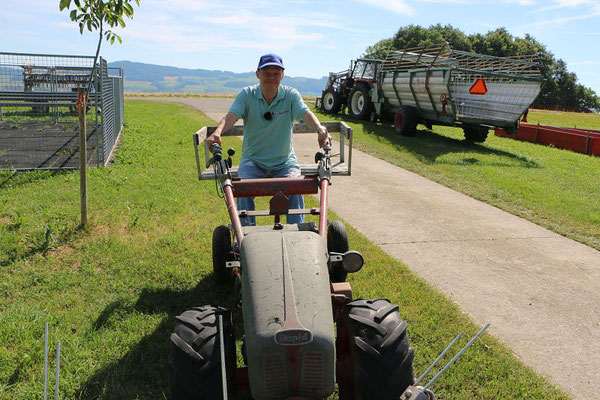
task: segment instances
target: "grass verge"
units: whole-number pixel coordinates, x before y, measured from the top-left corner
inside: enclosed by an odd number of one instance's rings
[[[520,141],[495,136],[491,130],[486,142],[481,144],[466,143],[461,129],[435,126],[431,132],[420,125],[416,137],[397,136],[390,122],[373,123],[353,120],[345,115],[318,115],[320,120],[343,120],[354,128],[355,147],[370,154],[475,198],[527,219],[560,234],[600,250],[600,158]],[[592,129],[600,130],[600,115],[532,111],[529,115],[529,123]]]
[[[235,310],[232,291],[215,287],[211,277],[211,238],[214,227],[227,222],[227,213],[221,199],[216,196],[214,182],[197,182],[191,136],[200,126],[214,123],[198,112],[176,104],[135,101],[126,101],[127,126],[122,145],[112,167],[89,170],[89,228],[78,230],[78,174],[74,172],[59,173],[39,172],[17,174],[0,172],[0,338],[0,399],[41,399],[43,386],[43,325],[48,321],[52,348],[61,341],[61,399],[167,399],[168,385],[167,362],[170,350],[169,335],[174,327],[174,317],[189,307],[205,304],[219,304]],[[478,330],[458,308],[398,262],[350,228],[349,234],[352,247],[362,252],[369,267],[350,278],[356,295],[364,297],[387,297],[400,305],[402,314],[409,322],[409,335],[416,352],[415,369],[419,374],[460,330],[470,337]],[[568,397],[518,361],[511,352],[486,334],[433,386],[440,398],[465,399],[529,398],[560,399]],[[226,145],[240,150],[240,141],[228,138]],[[55,383],[51,372],[50,387]]]

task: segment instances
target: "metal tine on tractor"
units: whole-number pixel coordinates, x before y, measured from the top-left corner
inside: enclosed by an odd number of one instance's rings
[[[462,332],[457,335],[457,336],[447,347],[437,358],[420,377],[416,380],[414,384],[415,386],[419,384],[422,380],[435,366],[443,357],[458,340],[459,339],[463,336]]]
[[[461,349],[437,374],[425,385],[424,390],[428,390],[429,388],[450,365],[464,353],[468,347],[470,347],[473,342],[485,332],[490,325],[489,323],[488,323]],[[451,344],[449,347],[452,347],[452,342]],[[423,377],[419,378],[420,379]]]
[[[223,393],[223,400],[228,400],[228,390],[226,368],[226,363],[224,350],[225,344],[224,345],[223,324],[223,318],[221,314],[218,315],[219,331],[220,350],[221,366],[222,381]]]

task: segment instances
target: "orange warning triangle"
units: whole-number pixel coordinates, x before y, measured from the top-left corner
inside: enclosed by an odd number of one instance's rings
[[[488,92],[487,86],[484,79],[482,78],[478,78],[474,83],[469,90],[470,94],[477,95],[484,95]]]

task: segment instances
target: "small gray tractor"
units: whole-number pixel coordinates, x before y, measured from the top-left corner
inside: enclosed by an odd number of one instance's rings
[[[219,147],[212,148],[212,156],[204,143],[207,170],[202,171],[198,147],[215,128],[203,128],[194,136],[199,179],[215,179],[228,207],[231,224],[216,227],[213,236],[213,273],[217,283],[231,286],[240,302],[244,331],[241,352],[245,367],[238,369],[232,313],[222,307],[209,305],[192,308],[179,315],[172,335],[171,378],[171,396],[173,400],[190,399],[326,399],[334,393],[336,381],[340,400],[370,399],[399,400],[410,389],[416,396],[412,363],[414,355],[407,338],[407,324],[400,316],[398,306],[385,299],[353,299],[350,285],[345,281],[347,274],[357,272],[363,265],[363,255],[349,249],[346,227],[339,221],[328,222],[328,190],[333,175],[351,175],[352,128],[343,123],[325,123],[330,132],[340,132],[340,153],[333,154],[329,145],[315,155],[315,164],[302,165],[303,176],[292,178],[239,179],[231,158],[235,153],[231,148],[226,159]],[[235,198],[244,196],[272,196],[268,210],[237,210]],[[311,209],[289,210],[287,196],[294,194],[319,194],[320,206]],[[282,224],[280,216],[298,213],[318,215],[318,223]],[[274,224],[241,227],[240,216],[274,216]],[[295,125],[295,132],[310,132],[305,125]],[[234,127],[227,135],[241,135],[241,127]],[[347,156],[344,147],[345,141],[349,143]],[[431,399],[427,392],[423,391],[424,399]]]

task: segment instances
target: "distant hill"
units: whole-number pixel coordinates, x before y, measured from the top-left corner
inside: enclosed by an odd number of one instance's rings
[[[163,92],[186,93],[237,93],[242,87],[258,83],[254,72],[240,73],[235,73],[228,71],[197,69],[189,69],[126,61],[109,62],[109,67],[120,67],[124,69],[125,83],[125,91],[134,92]],[[323,77],[319,79],[299,77],[291,77],[285,76],[282,83],[296,88],[305,96],[319,95],[325,86],[328,77]]]

